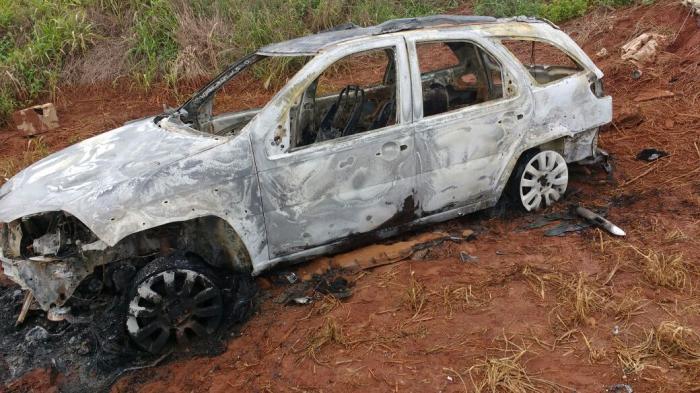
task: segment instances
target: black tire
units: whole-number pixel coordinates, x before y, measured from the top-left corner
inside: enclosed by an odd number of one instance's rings
[[[178,345],[187,345],[192,340],[209,337],[215,333],[220,326],[226,310],[224,306],[225,297],[224,290],[217,274],[206,264],[194,256],[181,253],[175,253],[168,256],[157,258],[142,268],[136,275],[126,301],[126,313],[124,323],[128,336],[139,348],[152,353],[162,353]]]
[[[518,160],[506,186],[506,193],[512,204],[514,206],[519,210],[525,212],[527,211],[520,198],[519,191],[520,186],[519,181],[525,170],[527,163],[541,150],[537,149],[532,149],[524,152]]]

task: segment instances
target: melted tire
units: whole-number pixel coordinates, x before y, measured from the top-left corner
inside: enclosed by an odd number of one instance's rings
[[[128,336],[140,349],[156,354],[165,352],[171,348],[189,346],[198,342],[207,341],[216,336],[221,329],[235,323],[241,322],[248,318],[252,309],[252,301],[255,289],[252,279],[218,270],[216,272],[197,257],[183,253],[176,253],[166,257],[157,258],[145,266],[137,273],[126,300],[124,324]]]

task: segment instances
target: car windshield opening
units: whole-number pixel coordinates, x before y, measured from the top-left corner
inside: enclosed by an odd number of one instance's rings
[[[286,83],[289,79],[307,63],[310,57],[306,56],[268,56],[253,54],[240,59],[192,96],[178,111],[180,120],[198,131],[218,135],[234,135],[244,128]]]

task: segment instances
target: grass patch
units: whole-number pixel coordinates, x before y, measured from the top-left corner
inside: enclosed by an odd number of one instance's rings
[[[650,302],[644,300],[641,292],[641,288],[636,287],[625,293],[619,300],[609,303],[609,309],[616,320],[627,322],[635,316],[645,313],[645,308]]]
[[[651,249],[644,252],[634,246],[630,246],[642,260],[642,272],[645,279],[652,284],[666,287],[672,289],[682,289],[687,286],[690,272],[689,264],[684,260],[681,254],[669,256]]]
[[[333,344],[337,344],[345,346],[347,344],[347,340],[343,332],[342,328],[333,317],[326,317],[321,326],[317,328],[315,332],[310,335],[306,346],[303,350],[303,354],[320,364],[325,363],[317,357],[323,347]]]
[[[47,156],[51,153],[42,136],[37,138],[29,139],[25,150],[22,154],[20,158],[8,157],[0,157],[0,185],[4,184],[5,180],[15,175],[18,171]]]
[[[619,363],[626,373],[639,373],[647,367],[649,358],[660,358],[666,360],[672,367],[685,367],[693,369],[700,366],[700,335],[691,328],[674,321],[664,321],[654,328],[644,331],[642,339],[637,344],[631,345],[622,345],[616,350]]]
[[[427,294],[424,285],[418,281],[415,277],[414,271],[411,270],[408,284],[405,290],[404,303],[413,314],[411,318],[416,318],[421,312],[427,301]]]
[[[602,287],[590,279],[581,272],[577,275],[558,273],[552,273],[538,274],[529,267],[524,267],[523,275],[535,292],[544,300],[547,287],[554,290],[557,304],[553,311],[557,320],[563,327],[568,329],[573,325],[583,323],[591,325],[596,324],[591,314],[604,308],[607,298]]]
[[[504,392],[521,393],[551,391],[562,391],[560,385],[548,380],[532,375],[526,368],[525,356],[529,351],[525,348],[517,345],[505,338],[505,348],[501,349],[501,354],[481,359],[467,370],[473,386],[476,392]]]
[[[559,22],[584,15],[588,11],[593,7],[602,6],[612,7],[630,5],[639,2],[638,0],[476,0],[474,9],[476,14],[503,17],[524,15],[542,17],[550,20],[554,22]],[[650,3],[652,0],[643,0],[642,3]]]

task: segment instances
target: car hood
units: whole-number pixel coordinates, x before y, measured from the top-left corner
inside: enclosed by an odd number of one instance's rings
[[[119,184],[145,178],[170,164],[209,149],[223,143],[222,138],[187,130],[184,126],[170,126],[167,130],[154,123],[152,118],[129,123],[116,129],[78,143],[45,158],[28,167],[7,182],[0,190],[0,222],[9,222],[24,216],[42,212],[63,210],[69,212],[76,210],[76,204],[95,199],[99,194],[107,193]]]

